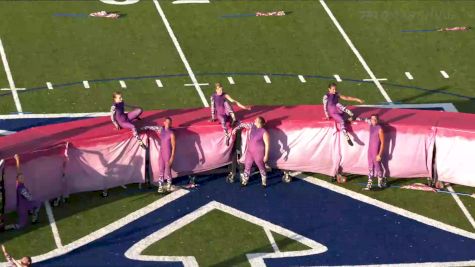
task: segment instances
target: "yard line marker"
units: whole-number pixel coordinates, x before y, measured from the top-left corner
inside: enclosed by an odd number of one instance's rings
[[[381,81],[386,81],[389,79],[385,78],[379,78],[376,80]],[[374,81],[371,79],[363,79],[363,81]]]
[[[0,90],[3,91],[14,91],[12,90],[19,91],[23,91],[27,89],[25,88],[14,88],[13,90],[10,88],[1,88]]]
[[[305,78],[301,75],[298,75],[299,80],[303,83],[307,83],[306,82]]]
[[[209,83],[198,83],[197,85],[202,86],[209,86]],[[197,84],[191,83],[193,84],[184,84],[184,86],[194,86]]]
[[[51,90],[53,89],[53,87],[51,82],[47,82],[46,84],[48,89]]]
[[[123,89],[127,88],[126,83],[123,81],[121,80],[119,81],[121,88],[125,88]]]
[[[448,79],[449,77],[449,75],[443,70],[440,71],[440,72],[445,79]]]
[[[269,229],[264,227],[265,228],[263,228],[271,245],[274,250],[274,252],[280,252],[280,251],[270,230]]]
[[[410,80],[413,80],[414,79],[410,72],[405,72],[406,77]]]
[[[158,79],[157,78],[156,83],[158,87],[163,87],[163,85],[161,81],[161,80]]]
[[[168,32],[171,39],[174,44],[181,59],[189,75],[191,80],[193,83],[195,88],[199,95],[202,102],[205,107],[209,107],[208,101],[207,100],[199,84],[195,75],[192,70],[190,65],[187,60],[182,49],[179,44],[177,39],[164,13],[158,1],[159,0],[153,0],[153,2]]]
[[[0,54],[9,85],[10,89],[11,89],[16,108],[18,113],[22,114],[23,112],[20,100],[17,92],[16,92],[18,88],[16,88],[11,71],[10,67],[9,66],[4,48],[1,38],[0,39]]]
[[[337,82],[342,82],[342,80],[339,75],[335,74],[334,77],[335,78]]]
[[[84,88],[89,89],[90,87],[89,82],[87,81],[83,81],[83,84]]]
[[[210,1],[208,0],[178,0],[171,2],[174,4],[201,4],[210,3]]]
[[[391,104],[393,102],[382,85],[381,84],[377,79],[375,75],[369,67],[366,62],[361,55],[347,35],[335,17],[332,12],[327,5],[324,0],[320,0],[320,4],[322,5],[326,12],[337,28],[344,39],[360,62],[363,67],[369,75],[372,80],[383,96],[387,102]]]
[[[229,84],[234,85],[232,84],[236,84],[235,83],[232,77],[227,77]]]
[[[271,81],[268,75],[265,75],[263,76],[266,83],[270,84],[271,82]]]
[[[45,208],[53,235],[55,243],[58,249],[63,247],[59,233],[54,217],[49,201],[44,201]]]
[[[451,186],[447,186],[447,189],[453,194],[451,194],[455,201],[458,205],[474,229],[475,229],[475,221],[465,206],[461,201],[459,197],[455,192]]]

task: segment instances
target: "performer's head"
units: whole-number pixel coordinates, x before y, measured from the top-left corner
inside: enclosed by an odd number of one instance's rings
[[[257,128],[261,128],[264,127],[266,122],[264,118],[260,116],[256,117],[256,118],[254,123]]]
[[[335,94],[337,91],[337,87],[336,83],[330,83],[328,87],[328,92],[331,94]]]
[[[113,100],[115,103],[119,103],[123,101],[122,94],[121,92],[117,91],[113,93]]]
[[[17,178],[17,182],[20,183],[24,183],[24,177],[23,173],[18,173],[16,177]]]
[[[32,262],[31,257],[27,256],[25,256],[21,258],[20,262],[21,266],[23,266],[28,267],[32,265]]]
[[[218,82],[219,83],[215,83],[215,89],[217,94],[220,95],[223,93],[223,89],[222,84]]]
[[[163,123],[164,127],[167,129],[172,127],[172,121],[171,117],[166,117]]]
[[[379,116],[376,114],[372,114],[370,118],[371,125],[375,126],[375,125],[379,124]]]

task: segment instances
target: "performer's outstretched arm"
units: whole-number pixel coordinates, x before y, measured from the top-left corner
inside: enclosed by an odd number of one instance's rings
[[[357,102],[361,104],[365,103],[364,102],[364,100],[354,97],[348,96],[340,95],[340,98],[344,100],[349,101]]]
[[[246,123],[240,122],[239,125],[234,128],[232,132],[233,135],[239,130],[244,128],[249,129],[252,127],[253,123]]]
[[[243,109],[250,110],[250,107],[243,105],[239,102],[235,100],[228,94],[226,94],[225,97],[230,103],[236,103],[239,107]]]

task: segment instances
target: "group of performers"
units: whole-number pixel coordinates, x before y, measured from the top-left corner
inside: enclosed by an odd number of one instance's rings
[[[249,110],[248,106],[243,105],[224,92],[221,83],[216,83],[216,91],[211,97],[211,121],[218,120],[226,138],[226,145],[229,145],[230,140],[239,130],[243,129],[247,130],[244,171],[241,175],[241,185],[246,186],[251,175],[251,168],[255,164],[259,170],[263,187],[267,186],[267,168],[266,164],[269,158],[270,142],[270,136],[265,127],[266,120],[258,115],[252,123],[244,123],[238,121],[230,103],[235,103],[241,108]],[[333,83],[328,86],[328,93],[323,96],[324,111],[327,119],[333,118],[339,125],[342,133],[351,146],[352,142],[347,130],[347,122],[352,120],[363,121],[369,123],[368,162],[368,182],[365,190],[371,190],[374,178],[378,179],[378,187],[385,187],[385,181],[381,161],[384,149],[384,132],[379,123],[379,119],[377,113],[366,119],[355,118],[352,112],[339,102],[339,99],[363,103],[363,100],[353,97],[340,95],[337,91],[337,85]],[[175,157],[176,140],[172,125],[172,118],[168,117],[164,119],[163,126],[146,126],[139,129],[156,131],[160,140],[160,153],[158,158],[159,164],[158,191],[160,193],[173,191],[171,170]],[[24,179],[20,166],[20,157],[15,155],[17,170],[17,177],[16,182],[18,223],[6,226],[5,229],[21,229],[27,224],[29,213],[33,216],[32,222],[37,222],[40,203],[36,202],[31,194],[25,186]],[[137,107],[126,105],[120,92],[114,92],[113,97],[113,104],[111,108],[111,119],[116,129],[126,128],[131,130],[141,147],[146,148],[145,143],[141,139],[133,122],[139,120],[143,110]],[[125,112],[125,107],[131,108],[131,112]]]

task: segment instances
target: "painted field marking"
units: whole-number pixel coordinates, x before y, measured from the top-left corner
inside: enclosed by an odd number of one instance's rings
[[[265,75],[263,76],[266,83],[270,84],[271,82],[271,81],[268,75]]]
[[[298,75],[299,80],[303,83],[307,83],[306,82],[305,78],[301,75]]]
[[[191,84],[184,84],[184,86],[193,86],[197,85],[202,86],[209,86],[209,83],[200,83],[196,84],[195,83]]]
[[[51,82],[46,82],[47,87],[49,90],[53,90],[53,86]]]
[[[169,22],[166,17],[160,5],[158,0],[153,0],[153,2],[162,20],[177,51],[183,63],[198,94],[199,95],[202,102],[205,107],[209,107],[208,101],[207,100],[199,84],[195,75],[192,70],[190,65],[187,60],[181,47],[171,27]]]
[[[334,77],[335,78],[337,82],[342,82],[342,80],[339,75],[335,74]]]
[[[3,91],[23,91],[27,89],[25,88],[13,88],[15,89],[7,88],[1,88],[0,90]]]
[[[172,4],[203,4],[210,3],[210,1],[208,0],[175,0],[177,1],[173,1]]]
[[[449,75],[447,74],[448,73],[443,70],[440,71],[440,72],[442,76],[446,79],[450,78],[449,77]]]
[[[83,81],[83,84],[84,88],[89,89],[90,87],[89,82],[87,81]]]
[[[162,80],[157,79],[156,82],[157,86],[161,88],[162,86],[163,88],[163,85],[161,81]]]
[[[20,100],[17,91],[20,88],[16,88],[11,71],[10,67],[9,66],[4,48],[1,38],[0,39],[0,56],[2,60],[4,68],[7,78],[9,85],[9,90],[11,90],[15,105],[18,113],[22,114],[23,112]]]
[[[269,229],[264,227],[265,228],[263,228],[267,237],[268,238],[271,245],[275,253],[276,252],[280,252],[280,251],[276,242],[275,241],[275,240],[270,230]]]
[[[57,248],[61,248],[63,247],[59,233],[54,217],[52,209],[50,205],[49,201],[44,201],[44,203],[47,215],[49,222],[53,235],[55,243]]]
[[[122,89],[123,87],[123,89],[127,88],[126,83],[124,81],[120,80],[119,82]]]
[[[369,67],[368,65],[354,45],[337,20],[330,9],[327,5],[324,0],[320,0],[320,3],[323,7],[328,15],[335,25],[346,42],[360,62],[363,67],[369,75],[372,80],[383,96],[387,102],[391,104],[393,102],[382,85],[381,84],[377,79],[375,75]]]
[[[233,77],[227,77],[229,84],[234,85],[235,83]]]
[[[410,80],[413,80],[414,79],[410,72],[405,72],[406,77]]]
[[[379,78],[376,80],[381,81],[386,81],[389,79],[385,78]],[[373,81],[373,79],[363,79],[363,81]]]
[[[475,221],[474,219],[465,206],[462,202],[457,194],[456,195],[454,190],[451,186],[447,186],[447,189],[453,194],[451,194],[455,201],[458,205],[471,225],[475,230]]]

